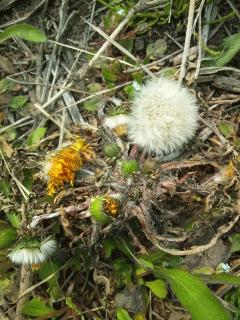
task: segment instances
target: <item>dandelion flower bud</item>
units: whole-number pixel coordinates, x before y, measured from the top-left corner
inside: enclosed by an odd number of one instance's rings
[[[121,170],[123,174],[125,177],[130,176],[138,171],[138,162],[134,159],[131,159],[127,160],[122,160],[121,165]]]
[[[53,254],[56,249],[57,244],[55,240],[50,238],[45,239],[44,241],[40,241],[40,239],[36,238],[24,238],[13,248],[11,252],[8,256],[10,260],[14,263],[18,264],[35,265],[42,263],[49,257]]]
[[[190,139],[194,136],[197,127],[198,115],[198,107],[196,103],[196,99],[192,93],[186,88],[181,86],[175,81],[163,78],[157,78],[148,81],[134,97],[130,118],[128,122],[128,137],[131,142],[141,147],[148,153],[153,152],[158,155],[166,155],[177,151]]]
[[[116,157],[119,154],[120,150],[119,146],[115,143],[110,143],[112,144],[106,144],[104,147],[104,153],[107,157],[112,158]]]

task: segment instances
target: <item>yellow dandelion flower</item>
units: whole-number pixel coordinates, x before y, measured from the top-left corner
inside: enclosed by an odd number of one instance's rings
[[[64,148],[60,150],[45,163],[45,174],[48,180],[48,185],[47,187],[48,191],[48,195],[52,196],[55,192],[63,187],[64,183],[70,183],[72,186],[74,180],[76,171],[82,166],[83,161],[82,156],[89,161],[94,155],[94,153],[84,139],[79,138],[69,146]]]

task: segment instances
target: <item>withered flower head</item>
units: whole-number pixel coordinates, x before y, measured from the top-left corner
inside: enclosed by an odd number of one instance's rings
[[[33,265],[33,266],[43,262],[49,257],[53,254],[56,249],[57,245],[56,241],[50,237],[42,241],[39,239],[35,237],[29,238],[31,237],[26,237],[21,240],[12,250],[8,255],[8,256],[13,263],[20,264],[26,264]]]
[[[48,191],[48,195],[52,196],[55,192],[63,187],[64,183],[70,183],[72,186],[74,180],[76,171],[81,167],[83,162],[83,158],[89,160],[95,155],[85,140],[78,137],[75,142],[68,146],[63,148],[55,153],[55,155],[51,157],[45,162],[44,167],[44,172],[46,177],[48,181],[48,185],[47,187]]]
[[[111,218],[115,218],[119,215],[120,207],[120,199],[119,195],[105,195],[103,196],[98,196],[92,199],[90,205],[89,210],[91,215],[94,220],[102,224],[103,225],[110,223],[113,219]]]
[[[117,199],[113,197],[109,196],[106,195],[105,197],[104,210],[106,213],[114,218],[116,218],[119,212],[119,203]]]

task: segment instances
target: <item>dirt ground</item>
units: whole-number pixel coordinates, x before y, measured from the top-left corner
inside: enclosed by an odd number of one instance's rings
[[[132,0],[92,1],[79,0],[75,1],[25,1],[0,1],[0,19],[1,31],[18,23],[29,23],[45,33],[48,40],[43,43],[28,42],[17,36],[0,44],[0,148],[1,152],[0,211],[0,231],[15,225],[16,233],[3,248],[0,240],[0,319],[119,319],[157,319],[172,320],[191,319],[169,288],[165,300],[148,292],[139,279],[133,257],[155,256],[157,264],[166,267],[181,267],[204,275],[215,274],[221,265],[231,269],[231,274],[238,275],[240,262],[239,256],[240,212],[239,188],[240,148],[240,68],[239,63],[240,53],[240,5],[238,1],[195,1],[193,26],[188,27],[189,1],[136,1]],[[104,124],[106,117],[129,113],[136,84],[140,85],[153,74],[180,80],[197,98],[199,109],[199,125],[194,138],[184,146],[176,157],[160,159],[154,153],[148,154],[130,143],[126,131],[108,129]],[[58,148],[64,147],[75,141],[76,137],[84,139],[94,154],[90,156],[83,153],[83,164],[70,183],[64,183],[53,196],[49,196],[44,171],[48,160]],[[15,266],[7,257],[14,243],[26,236],[45,238],[53,235],[57,242],[57,249],[51,259],[38,266]],[[100,195],[121,195],[121,202],[117,201],[117,215],[104,225],[94,222],[89,211],[91,200]],[[235,312],[235,319],[240,319],[239,291],[230,284],[210,285],[211,290]],[[129,158],[138,160],[138,170],[129,178],[122,174],[121,161]],[[47,310],[34,316],[24,305],[29,299],[40,299]],[[105,147],[110,143],[118,146],[119,152],[115,157],[108,157]],[[126,309],[132,318],[115,317],[120,307]],[[186,51],[186,35],[190,32],[190,48]],[[147,274],[143,281],[151,281],[152,275]]]

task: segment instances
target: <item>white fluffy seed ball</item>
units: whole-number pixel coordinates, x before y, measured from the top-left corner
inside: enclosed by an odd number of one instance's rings
[[[196,99],[189,89],[178,85],[176,81],[163,78],[156,78],[148,81],[134,97],[130,118],[128,122],[128,135],[129,139],[132,143],[142,147],[145,151],[149,153],[153,152],[158,155],[166,155],[178,151],[182,146],[185,143],[194,136],[197,127],[198,117],[198,108]]]

